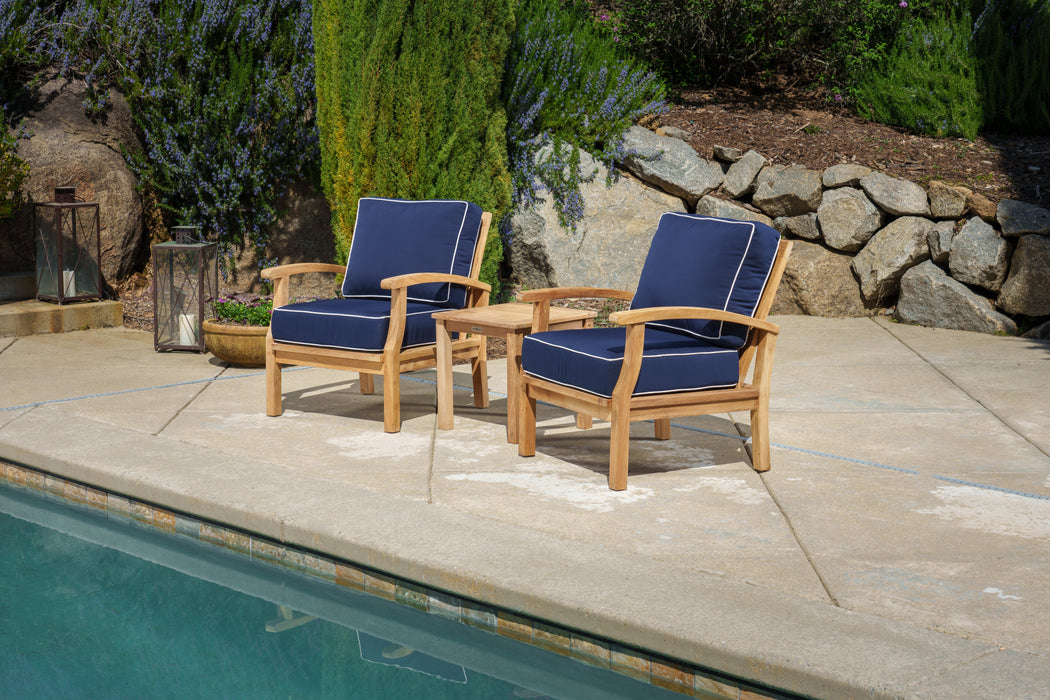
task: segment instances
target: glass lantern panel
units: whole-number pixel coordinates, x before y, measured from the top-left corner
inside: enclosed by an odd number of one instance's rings
[[[36,265],[37,297],[57,297],[58,291],[57,270],[60,269],[57,244],[61,222],[59,210],[40,208],[36,216]]]
[[[95,259],[98,237],[96,207],[76,207],[68,210],[71,227],[69,241],[72,245],[64,250],[63,283],[66,287],[63,297],[101,297],[99,262]]]

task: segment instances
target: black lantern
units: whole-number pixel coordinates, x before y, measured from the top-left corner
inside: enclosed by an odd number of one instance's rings
[[[154,320],[154,350],[188,350],[204,352],[205,346],[203,323],[218,289],[218,267],[217,244],[200,241],[198,226],[174,227],[174,241],[152,246]]]
[[[102,296],[102,286],[99,206],[97,202],[76,201],[75,187],[58,187],[55,191],[55,202],[37,203],[33,208],[33,228],[36,240],[36,299],[64,304],[70,301],[97,300]]]

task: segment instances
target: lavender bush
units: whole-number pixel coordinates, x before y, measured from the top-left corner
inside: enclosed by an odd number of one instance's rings
[[[590,153],[613,173],[617,162],[625,158],[624,133],[637,119],[666,110],[663,82],[635,60],[624,57],[616,47],[616,36],[596,25],[583,7],[565,7],[555,0],[528,0],[519,7],[519,27],[508,56],[503,89],[508,118],[507,141],[514,188],[513,205],[516,210],[533,204],[542,189],[549,191],[562,224],[573,229],[583,215],[584,205],[579,187],[581,178],[591,174],[580,172],[580,149]]]
[[[315,180],[319,157],[315,113],[311,0],[249,0],[234,3],[215,0],[75,0],[70,2],[0,0],[0,58],[21,69],[17,79],[42,66],[51,66],[61,75],[83,78],[88,88],[87,110],[104,114],[111,85],[120,88],[126,95],[145,150],[124,155],[144,186],[152,189],[173,220],[200,225],[220,246],[225,269],[236,248],[249,244],[265,266],[268,234],[276,218],[275,201],[284,187],[299,179]],[[6,72],[1,97],[10,98],[15,74]]]

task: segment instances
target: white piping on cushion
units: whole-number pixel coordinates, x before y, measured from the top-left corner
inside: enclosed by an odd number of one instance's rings
[[[754,239],[757,228],[754,222],[741,221],[716,217],[711,217],[691,215],[674,212],[667,212],[661,215],[661,220],[666,216],[674,216],[686,218],[692,221],[715,221],[723,223],[744,225],[750,229],[747,246],[738,266],[733,282],[723,304],[722,310],[726,311],[736,285],[743,263],[746,258]],[[650,322],[645,325],[682,332],[696,338],[713,341],[720,340],[724,330],[725,321],[719,321],[719,331],[717,336],[708,336],[691,331],[683,327],[657,322]],[[763,282],[762,291],[764,292],[773,265],[771,265]],[[753,316],[761,297],[761,292],[748,315]],[[745,334],[745,343],[751,329],[747,328]]]
[[[721,354],[730,353],[737,356],[737,350],[725,348],[714,348],[706,350],[690,352],[676,353],[646,354],[643,348],[643,360],[656,358],[697,356],[711,354]],[[577,350],[566,346],[548,342],[534,336],[526,336],[525,341],[539,343],[568,352],[606,362],[623,362],[624,357],[612,358],[607,358]],[[725,384],[678,388],[660,391],[638,392],[633,393],[634,396],[654,395],[706,389],[725,388],[736,386],[736,382]],[[591,389],[561,381],[533,372],[526,370],[526,374],[563,386],[580,390],[593,395],[608,398],[612,395],[596,392]]]
[[[392,198],[372,197],[362,197],[361,199],[376,201],[395,202],[401,204],[416,204],[439,203],[463,204],[463,211],[449,268],[448,274],[453,274],[456,258],[463,234],[464,226],[470,203],[464,200],[404,200]],[[447,303],[451,295],[452,283],[445,283],[445,298],[440,300],[416,298],[409,296],[407,300],[423,303]],[[355,238],[351,239],[351,248],[348,254],[346,270],[344,274],[349,279],[349,267],[352,257]],[[372,295],[350,295],[345,298],[390,298],[386,296],[376,297]],[[354,229],[356,233],[360,212],[360,200],[356,214]]]

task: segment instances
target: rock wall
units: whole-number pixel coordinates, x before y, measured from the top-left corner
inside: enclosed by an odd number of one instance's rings
[[[996,204],[967,189],[938,181],[923,186],[854,164],[835,165],[823,171],[772,165],[758,152],[716,147],[714,162],[701,157],[669,128],[655,132],[635,126],[627,134],[627,147],[640,155],[621,164],[627,173],[607,188],[601,171],[584,187],[585,217],[574,234],[559,225],[552,206],[545,201],[513,217],[508,257],[514,282],[532,287],[577,285],[633,289],[660,212],[682,211],[768,223],[797,242],[772,312],[833,316],[858,316],[884,311],[907,323],[993,333],[1016,334],[1019,320],[1034,326],[1028,335],[1050,337],[1050,211],[1028,203],[1004,200]]]

